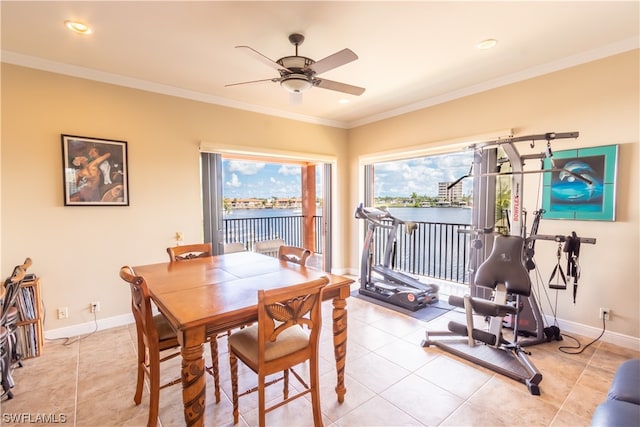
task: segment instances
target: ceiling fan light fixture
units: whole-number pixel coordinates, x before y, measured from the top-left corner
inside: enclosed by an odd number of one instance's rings
[[[280,83],[282,87],[286,90],[291,93],[299,93],[303,92],[312,87],[313,84],[307,76],[303,74],[292,74],[283,78]]]

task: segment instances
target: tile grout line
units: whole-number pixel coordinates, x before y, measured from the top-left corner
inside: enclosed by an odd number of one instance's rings
[[[599,343],[592,354],[586,362],[580,374],[577,378],[571,389],[567,394],[561,405],[559,407],[554,417],[551,421],[551,426],[565,406],[571,395],[575,389],[580,380],[584,377],[585,373],[589,367],[594,357],[600,348],[601,343]]]
[[[80,354],[80,349],[81,343],[79,340],[78,342],[76,360],[76,377],[75,382],[74,405],[74,427],[78,426],[77,425],[78,419],[78,398],[79,380],[79,376]]]

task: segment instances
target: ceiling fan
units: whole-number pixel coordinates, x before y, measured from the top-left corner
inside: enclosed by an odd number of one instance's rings
[[[317,75],[338,67],[358,59],[357,55],[351,50],[346,48],[327,57],[317,62],[309,58],[298,55],[298,48],[304,41],[304,36],[296,32],[288,36],[290,42],[295,46],[295,55],[283,57],[274,61],[248,46],[236,46],[236,48],[242,49],[256,59],[279,72],[280,77],[229,84],[224,87],[269,81],[279,82],[281,86],[291,94],[291,102],[300,104],[302,93],[314,86],[325,89],[332,90],[358,96],[364,93],[365,89],[355,86],[318,77]]]

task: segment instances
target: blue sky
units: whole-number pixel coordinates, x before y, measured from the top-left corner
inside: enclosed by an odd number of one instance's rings
[[[469,172],[474,152],[461,152],[443,155],[424,157],[406,160],[380,163],[375,164],[374,171],[374,190],[375,196],[409,196],[414,192],[419,196],[438,196],[438,182],[452,182]],[[463,182],[463,195],[471,194],[472,180],[466,178]]]
[[[472,152],[457,153],[375,164],[375,196],[409,196],[414,192],[420,196],[436,196],[439,182],[452,181],[468,173],[473,156]],[[280,198],[301,196],[301,181],[300,166],[250,161],[230,160],[223,160],[224,197],[231,198]],[[471,180],[463,180],[463,193],[466,195],[471,193]]]
[[[273,198],[299,197],[301,193],[301,171],[299,165],[289,165],[250,161],[230,160],[223,160],[223,174],[224,186],[223,191],[224,197],[231,198]]]

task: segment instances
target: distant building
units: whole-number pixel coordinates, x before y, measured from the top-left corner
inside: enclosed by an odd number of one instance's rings
[[[448,188],[453,182],[438,182],[438,200],[437,204],[441,206],[457,206],[463,204],[462,180],[450,188]]]

